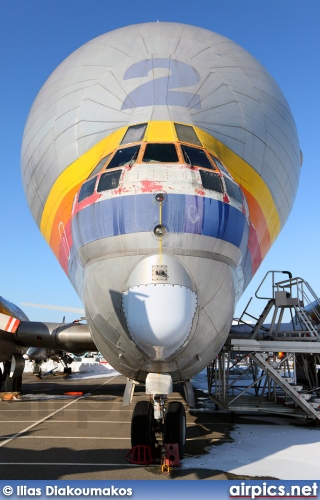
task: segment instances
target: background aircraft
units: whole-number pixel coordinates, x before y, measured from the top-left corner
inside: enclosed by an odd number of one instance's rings
[[[22,176],[29,207],[43,235],[84,303],[88,325],[36,326],[21,321],[13,335],[14,352],[21,345],[35,345],[41,336],[42,347],[52,347],[53,337],[72,351],[93,342],[110,363],[130,380],[146,382],[146,392],[154,396],[155,408],[147,400],[136,407],[133,418],[132,444],[154,444],[153,415],[162,426],[164,401],[173,381],[187,381],[208,365],[223,345],[230,329],[236,303],[285,223],[294,202],[300,172],[301,156],[296,129],[288,104],[275,81],[251,55],[228,39],[204,29],[176,23],[147,23],[119,29],[96,38],[73,53],[58,67],[41,89],[31,109],[24,133],[22,149]],[[182,454],[185,437],[185,418],[182,404],[174,403],[168,406],[164,425],[166,442],[179,442]],[[145,422],[146,436],[139,431],[142,417]]]

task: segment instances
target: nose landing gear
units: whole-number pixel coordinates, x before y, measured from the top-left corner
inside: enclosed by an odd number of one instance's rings
[[[148,401],[139,401],[136,405],[132,416],[131,427],[131,444],[132,448],[127,457],[130,462],[142,465],[146,465],[157,460],[163,459],[167,453],[171,449],[173,445],[177,445],[179,457],[181,460],[184,454],[186,441],[186,419],[185,408],[181,402],[170,402],[165,409],[163,398],[160,404],[158,398],[154,398],[154,402]],[[163,410],[159,416],[159,403]]]
[[[168,464],[178,465],[184,454],[186,441],[186,415],[184,406],[181,402],[171,401],[166,405],[167,399],[167,394],[172,393],[172,381],[170,376],[166,375],[157,375],[156,385],[147,378],[146,383],[146,392],[151,395],[150,401],[139,401],[136,405],[133,412],[131,424],[131,441],[132,449],[126,457],[130,462],[145,465],[150,462],[150,457],[153,457],[153,461],[159,460]],[[161,385],[162,390],[166,388],[166,394],[160,394],[155,392]],[[178,459],[172,456],[172,449],[178,449]]]

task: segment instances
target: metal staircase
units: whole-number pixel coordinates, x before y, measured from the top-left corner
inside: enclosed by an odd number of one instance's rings
[[[264,277],[255,294],[255,298],[268,301],[259,318],[256,318],[247,311],[252,301],[252,297],[249,301],[244,311],[238,321],[238,323],[247,325],[252,332],[251,338],[255,338],[259,332],[274,339],[298,340],[315,341],[320,341],[319,329],[320,321],[320,300],[307,282],[301,278],[292,278],[291,273],[284,271],[269,271]],[[260,296],[259,292],[270,274],[272,278],[272,297],[267,297]],[[279,273],[289,274],[289,279],[283,281],[275,282],[275,275]],[[290,313],[291,322],[284,324],[283,317],[286,310]],[[270,324],[266,324],[266,320],[274,306],[274,309]],[[257,321],[253,324],[244,320],[245,315],[246,316]]]
[[[255,297],[267,301],[262,313],[257,318],[247,311],[252,299],[251,298],[237,324],[232,326],[228,340],[219,355],[207,369],[209,396],[218,408],[230,411],[279,413],[320,420],[320,355],[320,337],[319,333],[320,317],[320,301],[308,283],[300,278],[293,278],[289,272],[280,272],[289,275],[287,280],[275,282],[275,275],[280,271],[269,271],[263,279],[256,292]],[[271,297],[261,297],[259,293],[268,276],[272,278]],[[289,313],[290,321],[284,324],[283,317]],[[298,382],[299,377],[303,379],[302,383]],[[303,367],[297,372],[298,365]],[[254,319],[250,323],[247,318]]]
[[[302,393],[297,391],[294,386],[289,383],[262,357],[260,353],[250,353],[249,355],[258,366],[274,381],[277,386],[281,387],[285,394],[288,396],[311,417],[320,420],[320,413],[309,404]]]

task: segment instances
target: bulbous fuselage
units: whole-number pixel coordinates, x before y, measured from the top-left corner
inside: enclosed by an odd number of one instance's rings
[[[41,230],[84,303],[91,333],[98,348],[116,369],[130,378],[144,380],[147,372],[170,373],[174,380],[186,380],[206,366],[220,350],[228,334],[236,302],[284,225],[293,203],[299,179],[300,153],[296,130],[289,107],[277,85],[266,71],[251,55],[229,40],[209,31],[175,23],[147,23],[117,30],[94,39],[69,56],[56,70],[42,88],[31,110],[25,129],[22,151],[23,181],[30,209]]]

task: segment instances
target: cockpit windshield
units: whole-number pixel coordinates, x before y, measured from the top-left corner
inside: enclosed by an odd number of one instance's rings
[[[156,143],[147,143],[142,161],[147,163],[150,162],[156,162],[165,163],[178,162],[179,160],[175,145],[170,143],[166,144],[160,143],[162,144]]]
[[[191,165],[209,169],[214,169],[214,168],[206,154],[202,149],[192,147],[183,145],[181,145],[181,146],[185,160],[186,163]]]
[[[139,152],[140,146],[141,145],[136,145],[131,147],[123,148],[119,149],[115,154],[108,165],[107,164],[107,169],[109,169],[119,167],[126,165],[130,165],[137,157]]]

